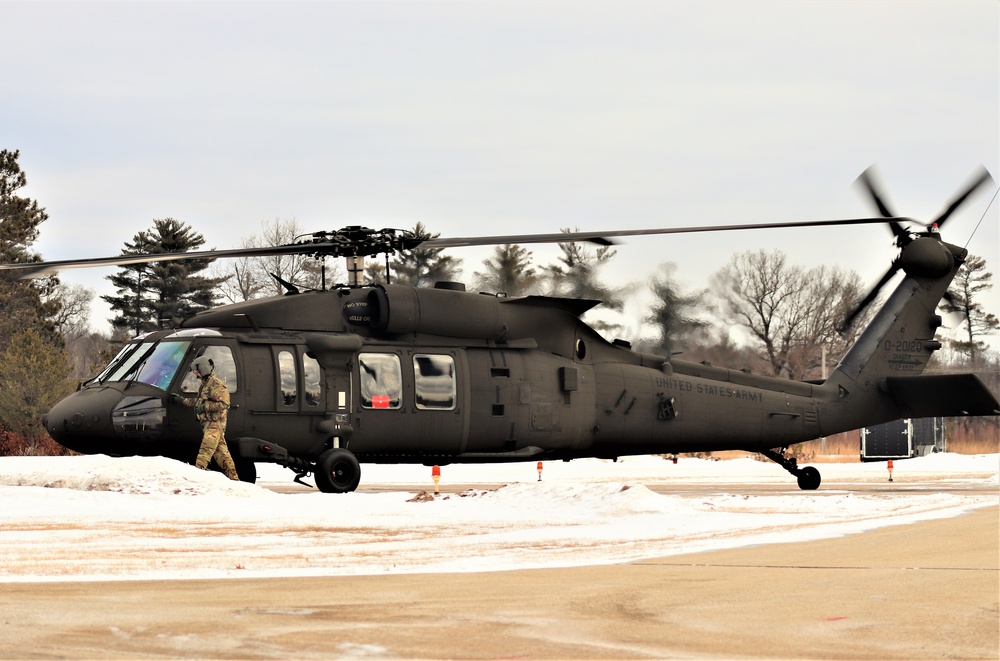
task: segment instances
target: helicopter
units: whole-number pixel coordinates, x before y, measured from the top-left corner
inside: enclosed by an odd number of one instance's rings
[[[800,467],[788,449],[796,443],[905,417],[999,415],[1000,403],[975,374],[920,374],[941,343],[934,337],[943,320],[935,311],[968,252],[941,239],[940,229],[971,193],[993,179],[985,171],[928,225],[892,213],[867,171],[859,178],[880,212],[877,217],[774,223],[455,238],[421,237],[407,231],[353,226],[313,234],[296,243],[272,247],[138,255],[0,265],[26,279],[65,269],[173,260],[292,254],[344,257],[349,283],[304,292],[289,284],[284,295],[226,305],[194,314],[175,327],[134,337],[102,371],[52,407],[42,421],[49,435],[66,448],[88,454],[164,456],[192,463],[203,434],[194,416],[170,395],[194,396],[199,384],[189,368],[196,357],[209,356],[231,395],[226,437],[241,480],[254,482],[259,461],[291,468],[297,482],[311,473],[320,492],[351,493],[361,484],[361,463],[412,463],[428,465],[549,460],[735,450],[760,453],[791,473],[801,490],[817,490],[822,478],[815,466]],[[432,287],[363,283],[365,258],[404,250],[509,244],[585,242],[607,245],[622,237],[683,233],[877,223],[890,225],[899,252],[886,273],[846,320],[850,322],[900,270],[905,275],[826,380],[796,381],[636,351],[624,340],[609,341],[579,318],[600,301],[533,295],[515,297],[469,292],[459,283],[441,282]]]

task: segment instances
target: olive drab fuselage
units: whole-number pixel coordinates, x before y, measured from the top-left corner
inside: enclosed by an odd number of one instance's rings
[[[352,226],[314,233],[282,246],[0,264],[0,269],[29,280],[68,268],[268,255],[314,255],[346,258],[349,284],[301,294],[294,284],[279,280],[289,294],[210,309],[187,319],[177,328],[134,338],[104,370],[50,410],[43,424],[59,443],[78,452],[120,455],[165,455],[192,462],[201,435],[198,423],[176,400],[193,397],[198,387],[188,371],[193,361],[210,359],[230,391],[227,439],[242,480],[255,478],[255,462],[274,462],[295,470],[297,480],[312,472],[319,490],[338,493],[355,490],[360,482],[360,462],[425,463],[524,461],[739,449],[760,452],[796,477],[801,489],[817,489],[821,478],[815,467],[798,467],[787,446],[825,435],[907,417],[999,415],[1000,403],[975,374],[921,374],[940,342],[934,337],[943,320],[934,312],[968,254],[965,249],[942,241],[939,229],[974,192],[993,181],[982,167],[936,219],[927,225],[892,213],[870,170],[858,177],[880,213],[880,217],[661,228],[462,237],[428,236],[404,230]],[[902,279],[827,379],[820,382],[793,381],[633,351],[626,341],[608,342],[579,318],[598,301],[531,296],[515,298],[468,293],[454,282],[431,288],[362,284],[365,257],[422,249],[578,242],[609,244],[616,238],[704,232],[876,224],[888,225],[900,253],[876,285],[845,316],[844,327],[881,296],[881,289],[902,273]]]
[[[917,376],[939,344],[932,339],[941,319],[932,313],[965,253],[944,243],[950,258],[947,274],[908,275],[830,377],[823,383],[793,381],[635,352],[624,341],[609,342],[578,318],[598,302],[535,296],[511,298],[439,288],[369,286],[293,294],[220,307],[188,318],[180,328],[137,337],[102,374],[52,409],[45,421],[51,436],[67,447],[82,452],[171,456],[191,461],[202,435],[192,415],[181,413],[168,395],[193,396],[188,367],[196,356],[209,355],[231,391],[227,438],[236,461],[274,461],[300,471],[312,471],[324,453],[347,451],[361,462],[434,464],[598,457],[738,449],[763,451],[913,414],[946,416],[959,407],[989,415],[997,402],[982,391],[981,383],[932,382]],[[929,393],[944,387],[972,392],[974,403],[933,400]]]

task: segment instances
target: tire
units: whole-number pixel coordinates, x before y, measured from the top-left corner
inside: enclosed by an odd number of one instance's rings
[[[237,455],[233,459],[240,481],[252,484],[256,482],[257,475],[256,464],[252,460],[241,457]]]
[[[800,470],[797,476],[798,487],[803,490],[816,490],[820,486],[821,480],[820,472],[815,467],[808,466]]]
[[[354,454],[344,448],[335,448],[326,451],[320,455],[316,465],[315,476],[316,484],[320,491],[326,493],[345,493],[354,491],[359,486],[361,474],[360,465]]]

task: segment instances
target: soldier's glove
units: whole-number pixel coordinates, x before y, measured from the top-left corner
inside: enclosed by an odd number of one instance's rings
[[[179,404],[183,404],[185,398],[181,395],[177,393],[172,393],[169,397],[172,402]]]
[[[206,407],[204,403],[200,403],[196,404],[195,409],[195,413],[199,415],[202,415],[206,413]]]

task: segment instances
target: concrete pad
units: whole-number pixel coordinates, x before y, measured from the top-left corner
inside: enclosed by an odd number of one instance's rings
[[[1000,507],[990,507],[960,517],[888,528],[837,539],[720,551],[610,566],[487,573],[366,576],[252,580],[0,584],[0,658],[511,658],[703,658],[998,659],[1000,649]]]

